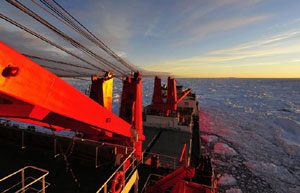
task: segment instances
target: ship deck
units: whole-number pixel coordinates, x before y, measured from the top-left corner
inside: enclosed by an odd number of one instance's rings
[[[144,127],[144,134],[146,137],[146,139],[143,144],[143,148],[144,152],[146,150],[154,154],[166,155],[172,157],[179,159],[181,155],[183,148],[186,143],[187,147],[187,150],[189,150],[190,144],[190,140],[192,136],[190,133],[185,132],[181,132],[173,130],[161,129],[156,128]],[[151,144],[151,143],[156,136],[157,136],[156,140]]]
[[[95,153],[94,144],[85,143],[84,145],[79,142],[75,142],[75,146],[71,147],[72,141],[62,138],[57,138],[63,149],[73,148],[72,155],[63,156],[62,154],[54,156],[53,145],[53,136],[49,134],[45,134],[37,132],[29,132],[25,133],[25,142],[26,148],[22,149],[22,130],[10,127],[6,127],[0,126],[0,151],[1,155],[0,164],[0,179],[26,166],[33,166],[50,171],[45,180],[51,184],[46,190],[46,192],[96,192],[100,187],[116,169],[114,162],[110,162],[103,160],[99,160],[100,167],[96,168],[95,165]],[[15,179],[14,178],[5,182],[7,187],[20,181],[21,178]],[[2,192],[1,188],[0,184],[0,192]]]
[[[26,166],[35,166],[50,171],[45,180],[52,184],[45,190],[48,192],[96,192],[100,187],[113,173],[117,168],[113,159],[109,160],[102,160],[104,156],[98,155],[98,162],[101,167],[95,168],[95,147],[100,144],[94,144],[93,142],[77,141],[72,145],[72,137],[64,137],[56,135],[55,137],[51,134],[32,131],[25,129],[15,128],[11,126],[6,126],[0,125],[0,152],[1,156],[0,163],[0,179]],[[191,134],[177,131],[144,127],[144,134],[147,140],[143,142],[144,162],[154,154],[160,155],[160,167],[156,169],[148,165],[140,164],[138,168],[139,172],[139,193],[141,190],[149,175],[155,173],[155,174],[164,175],[179,167],[178,162],[185,143],[187,147],[189,151]],[[62,154],[55,156],[55,151],[59,152],[63,149],[67,155],[67,161]],[[57,142],[57,150],[54,150],[54,139],[56,138]],[[24,139],[22,144],[22,133],[24,133]],[[17,181],[12,181],[8,183],[15,184]],[[106,151],[110,151],[110,148],[106,148]],[[22,145],[26,147],[22,150]],[[20,181],[19,178],[14,180]]]

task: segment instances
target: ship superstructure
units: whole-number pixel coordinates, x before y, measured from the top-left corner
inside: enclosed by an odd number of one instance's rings
[[[155,79],[154,91],[153,95],[152,104],[144,108],[144,125],[148,127],[162,128],[192,133],[192,115],[196,113],[197,103],[196,95],[190,91],[192,89],[183,89],[183,85],[177,86],[174,78],[168,78],[168,85],[161,86],[161,79],[157,77]]]

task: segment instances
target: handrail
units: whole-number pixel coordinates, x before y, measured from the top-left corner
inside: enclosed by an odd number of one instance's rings
[[[144,193],[147,188],[147,186],[148,186],[152,176],[157,176],[155,177],[161,178],[166,177],[161,175],[151,173],[147,178],[146,182],[145,182],[143,187],[141,191],[141,193]],[[210,190],[216,190],[216,187],[212,186],[205,185],[203,184],[199,184],[200,186],[206,188]]]
[[[179,158],[174,157],[176,156],[171,156],[163,154],[156,153],[150,152],[146,152],[148,153],[146,154],[157,155],[168,158],[175,159],[175,160]]]
[[[124,165],[128,160],[129,159],[134,155],[135,149],[131,152],[131,153],[123,162],[114,172],[104,183],[98,190],[96,193],[99,193],[109,182],[115,175]]]
[[[1,179],[0,178],[0,182],[2,182],[7,179],[21,172],[22,174],[22,188],[19,190],[15,193],[22,192],[20,191],[25,192],[26,189],[30,186],[37,182],[42,180],[43,188],[42,186],[42,191],[45,192],[45,178],[49,173],[49,171],[33,166],[27,166],[23,168]],[[25,183],[24,179],[24,173],[26,169],[30,169],[28,168],[36,170],[43,172],[44,172],[44,174],[30,183],[26,185],[23,183]],[[15,187],[13,186],[9,188],[8,189],[8,190],[13,187]]]
[[[163,178],[164,176],[156,174],[151,173],[151,175],[150,173],[145,183],[144,182],[143,190],[142,188],[141,193],[145,192],[146,189],[150,180],[151,176],[157,176],[155,177]]]
[[[135,149],[134,148],[129,146],[126,146],[118,144],[111,143],[105,142],[101,142],[89,139],[79,137],[75,136],[74,135],[74,140],[85,141],[91,142],[103,145],[118,147],[123,148],[127,148],[131,150]],[[59,136],[65,137],[69,138],[73,138],[71,136],[61,135],[56,135]]]
[[[125,179],[125,183],[131,176],[131,174],[133,174],[135,170],[136,167],[137,169],[138,163],[127,176]],[[134,161],[128,166],[128,168],[131,167],[135,164]],[[125,171],[127,172],[128,169]]]
[[[178,158],[174,156],[170,156],[168,155],[155,153],[149,152],[146,153],[149,155],[158,155],[159,157],[159,162],[162,164],[160,165],[165,164],[169,165],[169,167],[173,167],[174,170],[180,167],[180,165],[184,165],[181,163],[179,163],[179,159]]]
[[[135,157],[133,156],[135,151],[135,150],[131,152],[131,153],[122,163],[114,172],[104,183],[98,190],[97,193],[98,193],[103,190],[112,179],[115,175],[124,165],[131,157]],[[171,162],[167,162],[165,163],[170,163],[175,164],[174,167],[175,170],[176,168],[176,159],[178,158],[170,156],[161,154],[151,153],[149,152],[150,155],[159,155],[160,157],[164,157],[169,159],[173,159],[172,160]],[[128,174],[126,178],[125,179],[126,182],[127,180],[131,175],[134,171],[131,171],[129,175]],[[132,162],[131,163],[128,168],[129,168],[135,164],[134,161]],[[152,174],[152,175],[159,176],[159,175]],[[133,169],[134,170],[136,167]]]
[[[125,149],[126,148],[130,150],[132,150],[135,148],[128,146],[126,146],[118,144],[111,143],[105,142],[100,142],[95,140],[84,138],[79,137],[75,136],[71,136],[62,134],[58,134],[55,136],[59,137],[63,137],[67,138],[71,140],[85,141],[98,144],[100,145],[104,145],[123,148]],[[31,133],[40,133],[48,135],[51,135],[51,132],[43,131],[29,131],[28,128],[20,126],[19,128],[15,128],[11,127],[13,129],[23,130],[22,131],[22,132]],[[11,120],[7,120],[10,124],[11,122]],[[7,121],[5,119],[1,119],[3,120]],[[51,129],[48,130],[51,131]],[[31,126],[33,125],[28,125]]]

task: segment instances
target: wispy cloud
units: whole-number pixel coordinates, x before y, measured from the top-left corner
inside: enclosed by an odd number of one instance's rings
[[[159,22],[160,17],[156,17],[153,21],[151,24],[150,22],[150,24],[145,32],[145,34],[143,35],[148,36],[155,36],[155,33],[154,35],[153,31]]]
[[[223,1],[213,0],[202,2],[198,1],[191,3],[187,5],[181,4],[182,8],[179,12],[180,16],[173,31],[183,34],[183,39],[177,40],[171,45],[179,46],[194,43],[211,36],[213,34],[221,34],[225,31],[231,30],[251,24],[269,19],[274,15],[272,14],[261,13],[253,14],[248,14],[243,12],[245,12],[261,2],[261,0],[246,1],[234,0],[225,0]]]
[[[298,30],[294,30],[280,34],[276,35],[263,39],[262,39],[244,44],[229,48],[222,49],[213,51],[209,54],[224,54],[228,53],[239,52],[243,50],[252,49],[257,48],[263,46],[273,46],[276,42],[278,47],[282,42],[282,41],[287,39],[292,38],[300,34],[300,29],[296,29]]]
[[[295,63],[300,61],[298,55],[300,52],[300,41],[297,37],[300,33],[297,29],[272,36],[264,39],[258,40],[235,46],[202,54],[202,55],[193,57],[185,58],[177,60],[167,60],[160,64],[159,65],[150,67],[149,70],[155,70],[159,69],[167,71],[171,71],[175,74],[179,75],[185,72],[190,72],[187,75],[191,73],[195,75],[196,72],[199,72],[201,77],[201,69],[207,72],[207,69],[223,69],[230,68],[235,69],[239,68],[248,67],[254,68],[260,66],[273,66],[283,64]],[[284,57],[289,54],[289,58],[288,60]]]
[[[239,17],[235,17],[219,20],[212,22],[200,25],[191,30],[191,32],[192,36],[178,43],[179,45],[181,44],[192,43],[200,40],[208,36],[209,35],[216,33],[221,33],[225,31],[230,30],[244,26],[254,23],[259,22],[270,18],[273,16],[270,14],[265,14],[263,15],[251,16]]]
[[[293,59],[289,61],[292,62],[299,63],[300,61],[300,59]]]
[[[229,6],[234,10],[240,10],[245,8],[249,8],[253,6],[262,1],[262,0],[243,1],[239,0],[221,0],[223,1],[215,0],[210,0],[206,1],[181,1],[179,14],[184,18],[184,22],[183,22],[178,25],[178,29],[184,29],[192,27],[194,25],[205,16],[211,13],[213,14],[220,9],[225,8],[223,7]]]
[[[90,29],[101,39],[107,44],[109,45],[117,51],[123,51],[128,45],[129,40],[133,34],[133,30],[132,15],[128,13],[130,13],[129,6],[125,6],[123,9],[119,6],[115,6],[112,2],[108,1],[100,2],[89,2],[88,12],[86,11],[82,12],[77,9],[73,11],[78,14],[82,19],[90,20],[93,24]]]

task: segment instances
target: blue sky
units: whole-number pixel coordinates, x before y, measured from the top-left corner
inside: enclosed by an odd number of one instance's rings
[[[300,77],[300,0],[203,0],[128,0],[124,1],[110,0],[105,1],[99,0],[64,0],[59,2],[115,51],[134,64],[147,70],[164,71],[183,77],[281,77]],[[6,2],[1,2],[0,11],[18,20],[24,20],[35,29],[36,24],[27,20]],[[0,31],[18,31],[4,22],[0,22]],[[38,31],[47,35],[52,35],[45,29],[39,27]],[[38,47],[43,44],[29,41],[30,45]],[[5,40],[9,44],[13,44],[14,49],[19,49],[16,43]],[[54,24],[60,25],[57,21],[53,20]],[[1,41],[7,39],[2,36]]]

